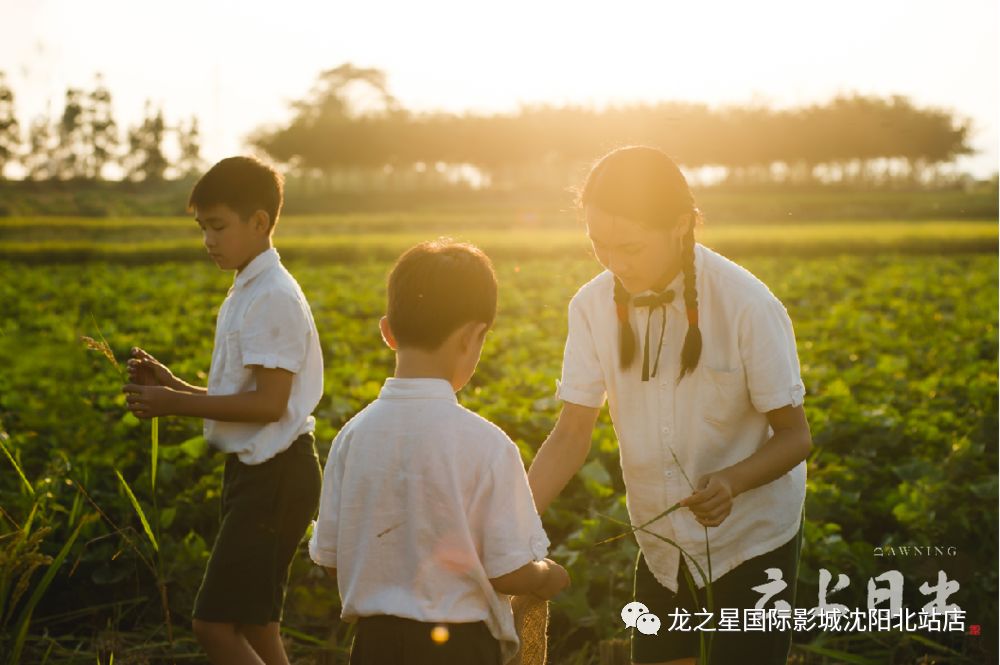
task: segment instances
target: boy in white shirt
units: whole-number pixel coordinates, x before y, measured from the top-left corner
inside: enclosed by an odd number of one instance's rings
[[[422,243],[403,253],[388,278],[388,313],[380,322],[382,337],[397,354],[395,376],[387,379],[378,399],[350,420],[335,438],[326,462],[319,514],[309,545],[311,557],[337,579],[342,601],[342,619],[358,622],[350,664],[499,664],[507,662],[519,648],[508,594],[532,594],[548,600],[570,583],[566,570],[545,557],[549,544],[534,504],[518,448],[498,427],[459,405],[454,394],[470,380],[496,313],[497,285],[490,259],[474,246],[441,240]]]
[[[290,562],[317,508],[322,474],[314,444],[314,410],[323,392],[323,362],[316,327],[307,301],[295,279],[281,263],[270,239],[282,205],[282,179],[274,169],[250,157],[231,157],[213,166],[195,185],[188,204],[202,230],[207,251],[221,269],[236,270],[234,284],[219,310],[208,388],[189,385],[143,350],[135,347],[129,365],[131,383],[125,387],[131,412],[140,417],[171,415],[203,417],[205,440],[227,453],[222,490],[220,528],[194,605],[193,631],[213,663],[288,665],[279,632]]]

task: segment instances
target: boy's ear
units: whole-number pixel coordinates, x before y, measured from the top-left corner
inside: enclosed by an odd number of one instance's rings
[[[250,221],[254,229],[266,234],[270,226],[270,221],[269,214],[265,211],[261,209],[257,209],[251,216]]]
[[[478,345],[482,343],[488,330],[488,325],[483,322],[470,321],[462,326],[460,338],[463,350],[474,345]]]
[[[394,351],[398,350],[398,345],[389,326],[387,316],[382,316],[379,322],[379,326],[382,338],[387,346]]]

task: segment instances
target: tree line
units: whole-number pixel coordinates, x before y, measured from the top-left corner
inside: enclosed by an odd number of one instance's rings
[[[323,174],[351,172],[360,169],[388,172],[435,164],[470,164],[500,182],[534,178],[575,168],[614,146],[629,143],[649,143],[667,150],[684,168],[721,167],[730,183],[783,182],[919,180],[972,150],[968,143],[971,123],[942,109],[917,107],[905,97],[839,96],[826,103],[782,110],[758,106],[712,108],[705,104],[668,102],[603,108],[532,106],[513,114],[419,114],[405,110],[387,88],[384,72],[346,64],[322,73],[310,93],[292,104],[293,117],[285,127],[260,129],[250,141],[278,161]]]
[[[197,118],[171,126],[166,121],[162,110],[147,100],[141,121],[122,130],[115,119],[111,94],[99,74],[92,89],[69,87],[66,91],[61,113],[56,116],[38,115],[25,128],[17,118],[14,92],[7,83],[4,74],[0,71],[0,179],[9,174],[10,166],[20,166],[25,179],[35,181],[100,181],[116,176],[132,181],[161,181],[168,177],[183,177],[198,171],[203,165],[200,156],[201,142]],[[171,139],[176,157],[168,157],[167,145]]]
[[[665,149],[687,170],[707,168],[722,172],[725,182],[740,184],[841,182],[864,184],[931,182],[960,155],[970,154],[970,121],[943,109],[918,107],[905,97],[839,96],[825,103],[781,110],[758,105],[714,108],[698,103],[665,102],[601,108],[529,106],[508,114],[415,113],[404,108],[388,89],[384,71],[345,64],[321,73],[311,91],[291,105],[291,118],[285,126],[259,128],[248,137],[249,144],[284,166],[291,177],[319,180],[346,189],[409,183],[419,187],[452,181],[457,170],[473,170],[482,184],[497,186],[552,185],[578,181],[581,166],[612,147],[628,143],[648,143]],[[11,164],[19,164],[26,180],[101,180],[112,171],[131,181],[153,181],[189,175],[203,167],[197,118],[169,127],[161,111],[147,102],[142,121],[122,133],[113,115],[111,94],[99,79],[93,89],[68,88],[60,116],[37,118],[25,129],[15,116],[14,95],[0,72],[0,179]],[[176,157],[169,160],[163,146],[170,135]]]

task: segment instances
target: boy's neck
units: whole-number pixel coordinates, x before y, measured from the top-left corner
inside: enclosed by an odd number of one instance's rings
[[[396,355],[396,364],[394,378],[433,378],[442,379],[451,383],[455,372],[455,360],[444,356],[439,350],[432,352],[415,349],[399,349]]]
[[[269,240],[267,245],[263,246],[257,251],[250,256],[245,263],[244,263],[236,269],[237,274],[241,273],[256,257],[265,252],[273,248],[273,244]]]

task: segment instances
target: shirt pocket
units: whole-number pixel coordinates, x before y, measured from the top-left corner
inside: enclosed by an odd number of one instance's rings
[[[705,421],[715,428],[724,431],[734,426],[745,414],[750,404],[745,372],[741,366],[730,368],[713,367],[705,365],[702,369],[698,394],[699,403],[698,409]]]

